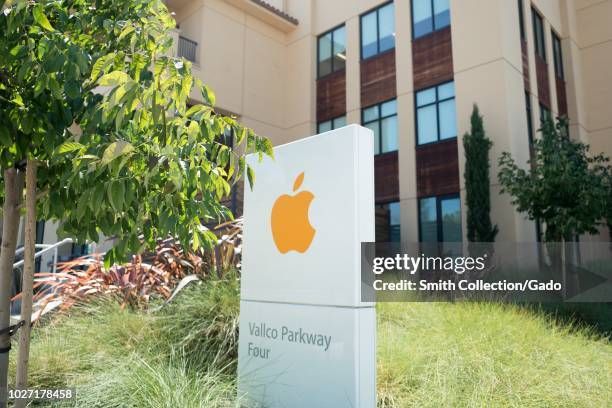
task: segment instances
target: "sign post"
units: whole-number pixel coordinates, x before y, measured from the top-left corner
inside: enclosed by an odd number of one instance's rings
[[[356,125],[352,125],[275,148],[275,160],[265,158],[260,164],[255,156],[248,159],[255,170],[256,180],[253,190],[245,188],[243,247],[238,375],[238,389],[241,405],[247,407],[376,407],[376,318],[374,304],[361,302],[360,242],[374,241],[374,176],[372,131]]]

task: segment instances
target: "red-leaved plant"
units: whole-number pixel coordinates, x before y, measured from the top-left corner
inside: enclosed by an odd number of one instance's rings
[[[132,256],[131,262],[112,266],[106,270],[101,254],[88,255],[59,264],[57,273],[43,272],[35,273],[34,292],[34,301],[38,306],[33,318],[37,319],[43,314],[55,308],[65,309],[94,296],[106,295],[118,299],[122,308],[127,306],[139,308],[146,307],[151,299],[156,296],[166,300],[170,299],[181,280],[189,276],[204,278],[211,273],[221,276],[225,270],[231,268],[240,269],[240,261],[243,219],[239,219],[221,224],[212,230],[218,235],[217,245],[212,250],[193,253],[184,251],[182,247],[172,239],[160,240],[154,252]],[[18,300],[21,296],[20,292],[11,300]]]

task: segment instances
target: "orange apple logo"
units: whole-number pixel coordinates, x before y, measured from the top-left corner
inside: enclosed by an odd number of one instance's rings
[[[274,241],[280,253],[284,254],[292,250],[303,253],[308,249],[312,242],[316,231],[309,222],[308,214],[309,208],[314,196],[311,192],[303,191],[293,196],[287,195],[280,196],[274,203],[271,214],[271,228]],[[293,186],[293,192],[296,192],[300,187],[304,178],[304,171],[296,179]]]

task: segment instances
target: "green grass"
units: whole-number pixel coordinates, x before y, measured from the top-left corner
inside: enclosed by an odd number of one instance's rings
[[[239,285],[237,280],[225,281],[213,281],[185,289],[174,302],[154,314],[121,308],[111,299],[73,308],[70,313],[45,323],[33,331],[29,373],[30,385],[37,388],[76,387],[78,398],[71,405],[82,407],[237,407],[235,374]],[[10,366],[14,374],[14,361]]]
[[[488,304],[408,303],[388,303],[378,305],[378,394],[381,407],[501,406],[532,407],[606,407],[612,405],[612,344],[589,328],[556,321],[548,314],[516,306]],[[101,301],[73,309],[70,314],[50,321],[34,329],[30,371],[30,385],[37,388],[75,386],[79,396],[74,405],[88,407],[236,407],[236,355],[238,300],[238,282],[214,281],[186,290],[171,304],[155,314],[121,309],[112,301]]]
[[[607,407],[612,405],[612,347],[609,341],[590,329],[556,321],[535,311],[510,305],[467,303],[388,303],[379,305],[378,362],[379,369],[378,378],[379,396],[391,406],[439,407],[443,406],[476,407],[484,406],[549,407]]]

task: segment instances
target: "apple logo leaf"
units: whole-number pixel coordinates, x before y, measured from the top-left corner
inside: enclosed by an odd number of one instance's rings
[[[299,174],[296,179],[293,186],[293,190],[294,192],[298,190],[302,184],[304,177],[304,172],[303,172]]]

